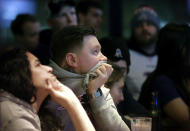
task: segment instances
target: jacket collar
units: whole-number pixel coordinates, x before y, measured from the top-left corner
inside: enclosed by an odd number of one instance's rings
[[[53,69],[53,74],[55,74],[58,80],[59,80],[64,84],[66,85],[73,90],[76,95],[79,96],[85,94],[86,89],[88,88],[88,84],[90,80],[97,76],[94,72],[98,67],[102,65],[103,61],[100,62],[96,65],[86,74],[78,74],[71,72],[68,71],[62,68],[54,62],[55,61],[50,60],[50,65]]]

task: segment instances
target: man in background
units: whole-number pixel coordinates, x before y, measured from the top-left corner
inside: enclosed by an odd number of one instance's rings
[[[75,2],[71,0],[61,1],[56,1],[50,0],[50,1],[48,4],[48,8],[50,12],[49,18],[48,18],[47,22],[50,28],[42,30],[40,33],[40,46],[44,48],[41,48],[40,51],[40,56],[42,64],[49,64],[49,61],[52,56],[51,50],[50,47],[51,39],[54,33],[60,30],[65,27],[73,25],[77,25],[77,17],[75,7]]]
[[[12,21],[11,26],[11,30],[16,41],[17,44],[18,42],[18,45],[26,48],[32,51],[38,46],[39,36],[40,28],[40,24],[38,20],[33,16],[29,14],[20,14],[15,18],[16,19]]]
[[[131,64],[129,73],[126,80],[127,80],[127,86],[129,90],[135,99],[138,100],[140,93],[142,85],[146,79],[149,74],[154,70],[157,64],[157,56],[155,48],[156,46],[157,36],[159,31],[160,25],[160,20],[157,14],[153,8],[148,6],[140,6],[139,8],[135,9],[133,19],[132,17],[131,24],[131,36],[127,42],[128,45],[130,49],[130,54]]]
[[[92,26],[95,30],[97,33],[100,29],[100,28],[102,21],[102,17],[103,13],[101,4],[96,1],[89,0],[86,0],[79,2],[76,9],[77,10],[78,24],[81,25],[85,25]]]

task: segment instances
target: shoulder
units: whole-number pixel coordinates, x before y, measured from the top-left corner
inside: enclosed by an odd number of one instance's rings
[[[169,77],[165,75],[161,75],[161,76],[156,77],[153,85],[159,93],[160,96],[158,97],[160,97],[161,105],[164,105],[176,98],[177,98],[181,97],[179,92],[177,88],[178,88],[175,82]]]
[[[154,82],[154,86],[156,86],[160,88],[165,87],[163,88],[168,87],[166,89],[170,87],[176,87],[176,85],[174,81],[169,77],[165,75],[161,75],[156,77]]]
[[[33,127],[38,127],[39,130],[40,128],[40,122],[38,116],[30,109],[22,105],[16,103],[12,101],[3,101],[1,102],[0,103],[0,111],[1,109],[0,116],[1,124],[2,124],[1,128],[6,129],[10,129],[8,128],[15,129],[20,129],[28,127],[32,128]]]

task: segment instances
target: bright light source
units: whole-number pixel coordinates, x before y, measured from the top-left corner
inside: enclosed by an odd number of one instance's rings
[[[1,11],[0,18],[0,23],[1,23],[0,25],[4,28],[8,28],[10,25],[11,21],[15,19],[18,14],[28,13],[29,14],[35,14],[36,8],[36,1],[34,0],[0,0],[0,13]]]

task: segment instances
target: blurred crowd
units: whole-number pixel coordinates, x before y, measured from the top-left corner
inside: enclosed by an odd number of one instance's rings
[[[42,30],[40,21],[34,15],[28,14],[18,14],[11,24],[10,28],[15,40],[1,47],[0,58],[1,63],[0,68],[0,79],[1,83],[0,92],[0,130],[7,131],[33,130],[56,131],[60,130],[71,131],[88,131],[92,130],[103,131],[127,131],[132,129],[131,120],[135,117],[152,117],[152,129],[158,131],[175,131],[190,130],[190,29],[187,23],[178,24],[171,21],[161,28],[160,24],[161,20],[155,9],[148,5],[141,5],[134,10],[132,19],[130,21],[130,35],[128,39],[121,36],[107,36],[100,38],[96,36],[100,30],[103,19],[103,6],[99,1],[83,0],[77,2],[70,0],[50,0],[47,6],[50,12],[49,16],[47,20],[48,28]]]

